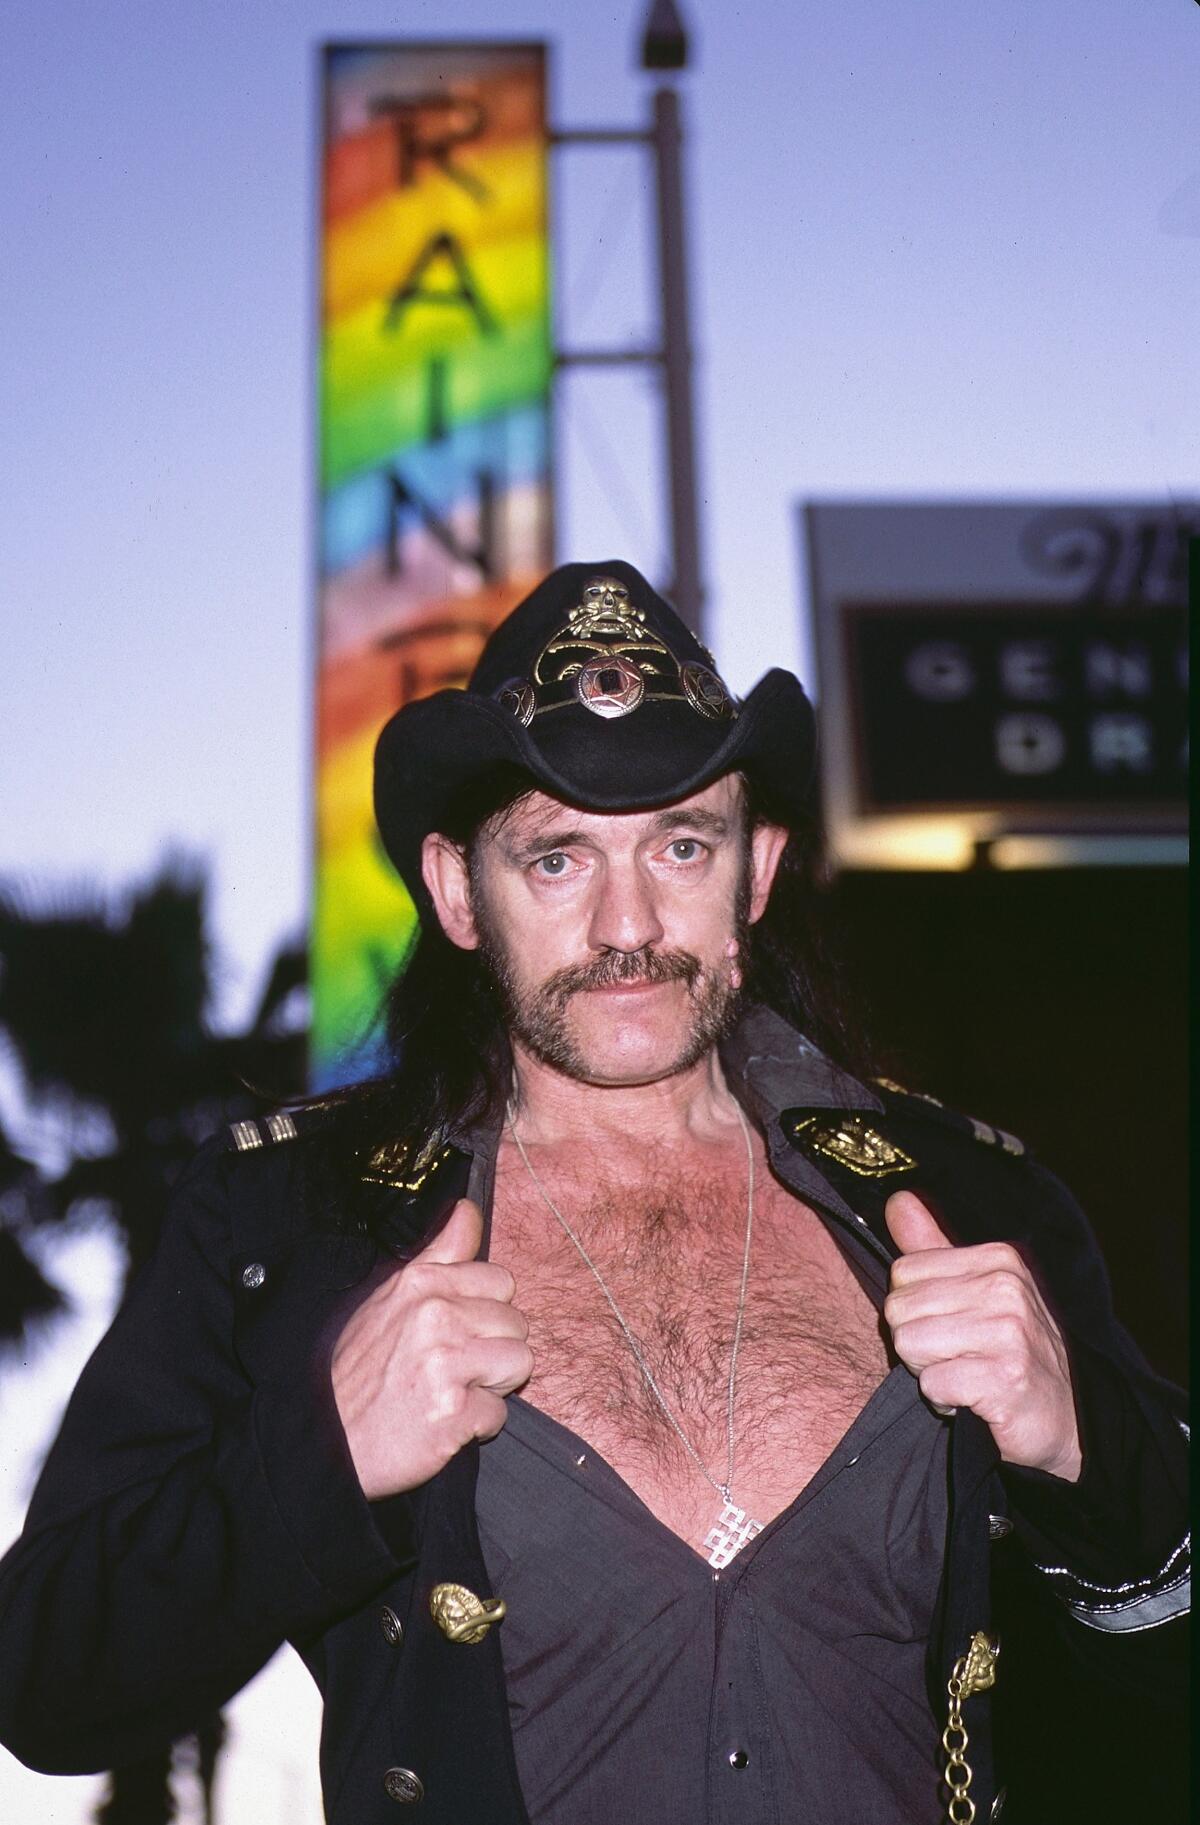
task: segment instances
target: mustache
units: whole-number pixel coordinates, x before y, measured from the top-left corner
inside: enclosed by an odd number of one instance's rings
[[[699,959],[687,951],[658,951],[648,948],[630,953],[614,951],[585,964],[568,967],[556,972],[544,981],[539,992],[539,998],[563,1006],[573,994],[591,989],[640,983],[649,985],[681,980],[690,988],[700,976],[703,969]]]

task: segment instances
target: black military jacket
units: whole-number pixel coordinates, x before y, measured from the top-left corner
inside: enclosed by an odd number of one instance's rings
[[[323,1229],[302,1215],[322,1118],[284,1115],[236,1125],[231,1142],[210,1143],[182,1178],[161,1243],[82,1376],[35,1494],[24,1533],[0,1567],[0,1739],[33,1768],[68,1774],[121,1765],[187,1731],[244,1685],[286,1638],[301,1652],[326,1698],[321,1758],[328,1825],[383,1825],[409,1804],[432,1825],[519,1825],[523,1820],[496,1630],[473,1642],[449,1639],[431,1613],[430,1594],[443,1583],[490,1595],[473,1511],[478,1449],[467,1448],[421,1490],[369,1504],[358,1486],[331,1395],[328,1358],[348,1312],[390,1262],[370,1244]],[[957,1243],[1009,1239],[1023,1250],[1068,1342],[1083,1439],[1084,1471],[1077,1485],[1000,1464],[987,1426],[965,1411],[951,1423],[949,1540],[928,1666],[935,1717],[946,1718],[948,1680],[973,1639],[1002,1643],[993,1686],[962,1699],[971,1798],[985,1820],[1005,1804],[1006,1825],[1066,1817],[1106,1818],[1107,1774],[1091,1795],[1076,1733],[1150,1698],[1158,1721],[1177,1707],[1189,1578],[1183,1397],[1152,1373],[1113,1316],[1104,1270],[1087,1224],[1065,1189],[1011,1138],[891,1084],[862,1087],[830,1067],[805,1104],[771,1115],[769,1149],[798,1148],[818,1171],[812,1204],[831,1222],[863,1223],[891,1257],[882,1205],[894,1189],[918,1189]],[[397,1234],[412,1246],[433,1232],[468,1186],[470,1155],[451,1144],[392,1172]],[[725,1062],[732,1088],[761,1120],[761,1073],[809,1042],[761,1010],[745,1022]],[[1156,1749],[1137,1785],[1152,1817]],[[1080,1807],[1064,1810],[1055,1779]]]

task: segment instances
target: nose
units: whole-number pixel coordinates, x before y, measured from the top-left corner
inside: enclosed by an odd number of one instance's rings
[[[610,861],[597,884],[588,931],[590,948],[633,953],[661,940],[665,933],[656,908],[653,884],[635,860]]]

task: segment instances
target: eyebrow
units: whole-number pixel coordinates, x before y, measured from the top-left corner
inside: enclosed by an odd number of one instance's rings
[[[589,840],[585,832],[578,828],[549,830],[544,833],[536,833],[529,838],[519,842],[511,842],[501,837],[501,847],[512,862],[523,863],[545,854],[572,847],[586,845]]]
[[[727,835],[730,827],[727,819],[719,814],[699,808],[689,810],[667,809],[658,813],[653,821],[653,829],[660,834],[671,828],[688,828],[706,832],[718,838]]]
[[[565,827],[534,834],[524,841],[510,842],[501,837],[501,847],[513,863],[523,864],[546,854],[579,846],[589,847],[593,840],[589,833],[578,827]],[[650,834],[660,835],[671,829],[692,830],[708,834],[718,839],[726,837],[730,827],[728,819],[709,811],[699,808],[692,810],[665,809],[656,814],[651,823]]]

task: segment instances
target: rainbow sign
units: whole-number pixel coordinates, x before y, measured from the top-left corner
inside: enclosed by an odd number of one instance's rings
[[[323,54],[323,203],[319,434],[319,583],[312,1077],[318,1088],[370,1070],[378,1058],[369,1031],[380,997],[414,929],[413,907],[377,842],[371,812],[372,751],[380,726],[404,702],[465,681],[487,633],[552,564],[549,398],[552,371],[544,47],[535,44],[328,45]]]

